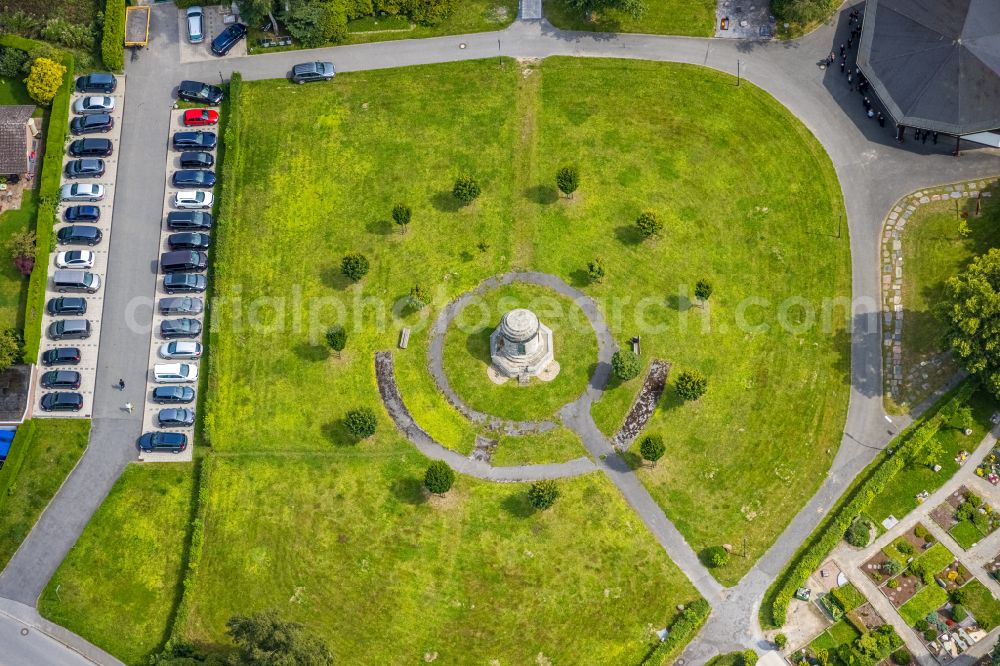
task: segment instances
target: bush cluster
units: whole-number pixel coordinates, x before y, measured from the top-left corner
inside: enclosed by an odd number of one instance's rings
[[[709,616],[711,608],[707,601],[700,598],[690,604],[681,612],[668,629],[667,637],[652,648],[642,661],[642,665],[657,666],[667,663],[670,658],[693,638]]]
[[[473,177],[467,175],[463,175],[458,177],[453,187],[452,195],[462,203],[468,205],[481,195],[481,189],[478,183]]]
[[[786,620],[788,606],[796,590],[804,584],[807,579],[847,531],[855,517],[865,512],[872,502],[888,485],[913,456],[918,454],[941,427],[942,417],[937,413],[903,436],[903,442],[894,453],[883,458],[875,464],[870,474],[850,493],[850,499],[836,507],[814,532],[790,565],[769,590],[771,620],[775,626],[782,626]],[[950,400],[965,403],[974,389],[973,385],[968,383]]]
[[[712,568],[717,568],[725,565],[729,559],[729,553],[721,546],[713,546],[706,549],[703,554],[703,558],[708,566]]]
[[[125,18],[125,0],[107,0],[105,7],[101,53],[104,66],[114,72],[123,72],[124,64]]]
[[[553,506],[559,494],[558,488],[555,481],[551,480],[543,480],[533,483],[529,489],[528,496],[529,501],[534,508],[538,510],[545,510]]]
[[[376,429],[377,421],[375,412],[371,408],[363,407],[348,412],[345,418],[345,426],[349,433],[358,439],[364,439],[374,435]]]
[[[425,488],[430,492],[435,494],[442,495],[450,490],[454,482],[455,475],[453,470],[443,461],[437,460],[430,463],[425,473],[424,482]]]
[[[707,390],[707,378],[700,372],[696,370],[687,370],[680,372],[675,382],[675,391],[680,398],[685,401],[693,401],[697,400],[704,395]]]
[[[628,349],[621,349],[613,353],[611,364],[613,371],[618,378],[624,381],[631,380],[638,376],[641,370],[641,363],[638,356],[632,351]]]
[[[40,105],[45,106],[50,105],[58,91],[66,72],[66,67],[48,58],[39,57],[32,63],[29,74],[25,81],[28,94]]]
[[[859,516],[851,524],[847,530],[844,538],[850,545],[860,548],[868,545],[870,538],[870,525],[867,520]]]

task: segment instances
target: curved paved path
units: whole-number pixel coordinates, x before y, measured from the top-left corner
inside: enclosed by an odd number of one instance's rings
[[[696,64],[735,74],[739,61],[742,76],[772,94],[811,130],[830,155],[844,195],[852,254],[851,392],[844,437],[826,480],[753,569],[736,587],[724,591],[697,562],[681,559],[678,563],[706,595],[714,610],[705,628],[684,654],[686,660],[701,664],[716,653],[754,644],[764,650],[755,611],[768,584],[858,472],[908,419],[888,420],[883,411],[878,253],[881,221],[894,201],[912,191],[940,183],[976,178],[1000,172],[996,151],[980,149],[956,159],[949,156],[950,145],[895,145],[890,132],[863,118],[860,105],[836,70],[821,72],[813,65],[843,40],[848,28],[843,10],[832,23],[791,44],[627,34],[576,33],[554,29],[545,21],[519,22],[500,32],[317,49],[314,53],[292,52],[182,64],[178,62],[178,20],[173,5],[152,6],[152,43],[137,61],[127,63],[130,80],[122,137],[116,217],[133,221],[115,233],[109,263],[98,384],[110,384],[109,377],[123,377],[138,386],[145,374],[147,335],[125,325],[131,302],[152,297],[157,239],[145,200],[160,201],[148,193],[163,192],[163,173],[148,156],[148,140],[167,136],[172,85],[184,78],[212,80],[238,70],[249,80],[284,76],[296,62],[310,58],[334,60],[341,72],[494,57],[498,55],[539,58],[555,55],[628,58]],[[60,491],[0,578],[0,595],[33,603],[117,477],[140,429],[139,420],[115,418],[119,396],[109,390],[97,393],[91,446]],[[655,505],[640,513],[654,532],[677,533]],[[613,476],[635,480],[611,455],[602,463]],[[583,416],[564,409],[563,419]],[[149,315],[137,318],[148,325]]]

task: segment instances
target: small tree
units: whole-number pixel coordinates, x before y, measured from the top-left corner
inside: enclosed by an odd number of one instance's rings
[[[991,655],[991,666],[1000,666],[1000,636],[998,638]]]
[[[416,310],[419,310],[425,307],[429,301],[429,297],[420,285],[418,284],[412,287],[408,296],[408,305]]]
[[[424,483],[425,488],[430,492],[438,495],[442,495],[448,492],[453,485],[455,476],[453,470],[443,461],[432,461],[425,472]]]
[[[697,280],[695,287],[695,297],[701,302],[702,306],[709,300],[713,292],[713,288],[711,284],[705,280]]]
[[[659,233],[664,226],[663,222],[657,213],[653,211],[645,211],[639,215],[635,223],[640,233],[645,237],[649,238]]]
[[[336,325],[330,327],[326,333],[326,340],[329,347],[336,353],[339,358],[346,345],[347,339],[347,333],[343,326]]]
[[[596,257],[595,259],[589,262],[587,268],[588,276],[592,282],[601,283],[605,275],[605,266],[602,258]]]
[[[375,434],[377,421],[375,413],[371,408],[363,407],[348,412],[345,418],[345,425],[347,429],[352,435],[358,439],[365,439]]]
[[[11,253],[15,267],[26,277],[31,274],[34,264],[34,259],[36,251],[36,236],[34,232],[28,230],[14,233],[8,241],[8,248]]]
[[[784,633],[779,633],[774,636],[774,642],[777,648],[781,650],[785,648],[787,644],[787,637]]]
[[[705,561],[711,568],[717,568],[725,565],[729,559],[729,552],[721,546],[713,546],[706,549],[704,556]]]
[[[707,379],[703,374],[696,370],[687,370],[680,372],[675,383],[675,391],[680,398],[685,401],[693,401],[697,400],[704,395],[707,390]]]
[[[392,211],[392,217],[395,222],[401,229],[401,233],[405,233],[412,216],[412,209],[408,205],[401,203],[394,204]]]
[[[542,480],[533,483],[528,492],[529,501],[534,508],[538,510],[545,510],[553,506],[559,494],[558,488],[554,480]]]
[[[960,622],[964,620],[968,617],[968,612],[964,606],[960,604],[954,604],[951,609],[951,613],[952,619],[956,622]]]
[[[9,329],[0,332],[0,372],[5,371],[17,362],[22,357],[22,341],[16,330]]]
[[[613,371],[618,378],[624,381],[632,380],[639,375],[641,368],[641,364],[637,355],[629,349],[622,349],[617,351],[613,354],[611,363]]]
[[[64,66],[48,58],[39,57],[33,63],[28,76],[25,80],[28,93],[36,102],[43,106],[48,106],[56,94],[61,84],[66,71]]]
[[[652,463],[655,468],[657,462],[665,453],[665,446],[661,434],[653,434],[645,437],[640,444],[640,452],[643,459]]]
[[[758,655],[754,650],[750,649],[744,649],[741,654],[741,662],[742,666],[756,666],[758,659]]]
[[[868,521],[858,516],[848,528],[845,533],[845,539],[850,545],[860,548],[868,545],[870,538],[870,529]]]
[[[452,191],[454,197],[462,203],[466,205],[470,204],[481,194],[481,190],[477,181],[469,175],[462,175],[457,178]]]
[[[936,436],[930,438],[925,445],[921,457],[924,464],[932,468],[938,464],[944,453],[943,446]]]
[[[574,192],[578,189],[579,183],[579,169],[574,165],[564,165],[557,170],[556,177],[556,183],[559,190],[564,194],[571,198]]]
[[[369,261],[362,253],[354,252],[343,256],[341,268],[343,274],[356,282],[362,279],[369,272]]]
[[[317,638],[303,632],[303,625],[280,619],[276,610],[269,610],[248,616],[235,615],[227,623],[227,630],[236,646],[235,653],[230,656],[229,663],[244,666],[325,666],[335,663],[327,645]]]

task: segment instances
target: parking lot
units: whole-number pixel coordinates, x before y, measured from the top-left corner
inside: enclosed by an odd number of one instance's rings
[[[196,319],[204,323],[204,315],[171,315],[165,316],[160,313],[161,299],[171,297],[163,287],[164,272],[158,264],[158,269],[148,363],[148,373],[143,414],[143,432],[169,431],[186,433],[188,440],[187,449],[179,454],[156,452],[148,453],[140,451],[140,459],[144,461],[169,462],[179,462],[193,459],[194,427],[161,427],[158,418],[161,409],[174,407],[195,409],[198,383],[179,383],[173,385],[190,387],[196,391],[195,400],[186,404],[159,404],[152,402],[153,392],[157,387],[171,385],[155,383],[153,373],[154,366],[159,363],[188,363],[200,366],[199,360],[170,360],[161,358],[159,354],[161,346],[171,341],[161,337],[160,326],[164,320],[183,317]],[[179,190],[172,182],[173,174],[180,169],[180,151],[172,150],[172,137],[176,131],[202,130],[216,132],[218,126],[194,127],[184,127],[182,121],[183,109],[177,109],[171,112],[169,142],[171,146],[166,157],[165,179],[166,183],[161,221],[160,254],[171,250],[167,240],[171,234],[177,232],[167,227],[167,217],[170,212],[178,210],[173,205],[173,197]],[[207,292],[202,294],[174,294],[174,296],[190,296],[205,301]],[[203,335],[182,340],[201,343]],[[218,150],[204,151],[215,159]]]
[[[230,13],[228,4],[219,6],[203,6],[203,30],[204,38],[202,42],[195,44],[190,43],[187,37],[188,33],[187,26],[186,9],[177,9],[178,30],[180,36],[179,49],[179,58],[181,63],[218,59],[211,51],[210,46],[212,39],[218,35],[229,25],[236,22],[235,16]],[[224,58],[231,58],[247,56],[247,39],[241,39]],[[227,17],[230,22],[226,23]]]
[[[58,417],[90,417],[92,413],[103,307],[104,285],[108,261],[122,123],[126,77],[119,75],[116,92],[108,95],[115,99],[115,107],[111,114],[115,126],[108,132],[78,136],[68,133],[64,147],[63,162],[64,175],[66,165],[76,159],[68,154],[69,144],[82,137],[110,139],[114,153],[104,158],[105,174],[96,178],[62,179],[62,184],[75,183],[98,183],[105,187],[105,197],[99,202],[59,202],[54,235],[68,225],[64,220],[64,212],[70,205],[96,205],[100,211],[100,221],[92,225],[101,231],[103,239],[93,247],[77,245],[58,245],[52,252],[36,255],[36,261],[46,261],[48,268],[45,302],[61,296],[81,297],[86,300],[87,310],[85,315],[69,317],[53,316],[43,313],[39,363],[46,350],[62,347],[77,347],[80,351],[80,362],[76,365],[57,366],[53,369],[75,370],[81,374],[79,389],[73,389],[83,396],[83,408],[78,411],[42,411],[40,404],[42,397],[52,391],[36,385],[48,367],[41,366],[36,374],[36,384],[32,400],[33,416]],[[95,294],[59,293],[53,282],[57,253],[68,250],[88,250],[94,252],[94,265],[86,271],[99,275],[102,285]],[[91,322],[91,334],[87,339],[55,341],[49,337],[49,326],[57,320],[67,318],[85,318]],[[73,93],[71,101],[70,119],[77,117],[72,110],[78,99],[91,95],[100,95],[104,93]]]

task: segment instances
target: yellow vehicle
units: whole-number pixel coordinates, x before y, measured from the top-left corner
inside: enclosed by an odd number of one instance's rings
[[[147,45],[148,41],[150,17],[150,8],[148,5],[126,6],[126,22],[125,41],[124,45],[127,47],[143,47]]]

